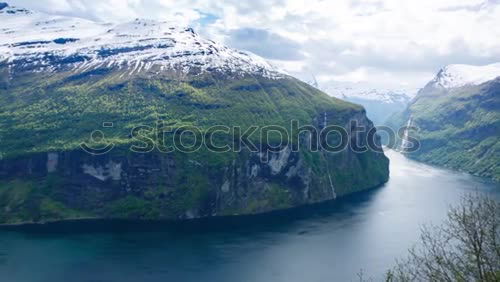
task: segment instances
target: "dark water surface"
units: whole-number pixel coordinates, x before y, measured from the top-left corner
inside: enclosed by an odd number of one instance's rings
[[[324,281],[354,281],[359,268],[379,281],[383,272],[417,240],[421,223],[438,223],[445,218],[447,207],[457,202],[463,193],[477,191],[489,194],[500,200],[500,186],[466,175],[432,167],[406,159],[397,153],[390,151],[386,152],[391,160],[391,179],[384,187],[353,195],[330,203],[254,217],[239,217],[173,224],[167,223],[93,222],[65,223],[13,231],[5,230],[0,231],[0,281],[29,282],[86,281],[93,282],[116,281],[199,281],[230,282],[263,281],[303,282]]]

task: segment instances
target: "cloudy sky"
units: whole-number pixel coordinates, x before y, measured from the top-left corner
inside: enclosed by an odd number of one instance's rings
[[[137,18],[149,18],[174,21],[184,25],[189,25],[206,37],[223,42],[232,47],[248,50],[264,57],[290,73],[306,80],[315,77],[322,86],[337,82],[361,83],[376,87],[403,88],[420,88],[444,65],[458,63],[481,65],[500,61],[500,0],[421,0],[417,1],[393,0],[229,0],[107,0],[92,1],[78,0],[15,0],[8,3],[51,13],[77,16],[102,21],[125,21]]]

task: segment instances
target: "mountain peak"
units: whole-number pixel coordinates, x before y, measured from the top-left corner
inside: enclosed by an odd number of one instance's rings
[[[478,85],[496,78],[500,76],[500,63],[479,66],[462,64],[453,64],[446,66],[440,70],[436,76],[431,82],[435,86],[447,89],[460,87],[468,85]]]
[[[262,58],[250,53],[232,49],[222,44],[202,38],[192,28],[179,26],[175,23],[170,22],[141,19],[123,23],[102,23],[80,18],[52,15],[9,6],[0,11],[0,19],[2,26],[0,33],[0,55],[0,63],[7,63],[13,72],[24,71],[48,71],[69,70],[86,71],[98,68],[117,68],[130,75],[145,71],[152,73],[159,73],[163,71],[173,71],[177,73],[190,73],[195,74],[214,71],[239,75],[256,74],[275,78],[282,77],[283,73]],[[22,13],[29,14],[29,16],[17,16]]]

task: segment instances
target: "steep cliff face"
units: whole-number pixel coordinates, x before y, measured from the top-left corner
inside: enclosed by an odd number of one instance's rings
[[[292,120],[319,130],[331,124],[349,128],[349,120],[355,120],[366,129],[348,140],[357,144],[366,144],[372,124],[361,107],[330,97],[316,89],[276,70],[257,56],[231,49],[201,38],[189,28],[168,27],[167,23],[140,21],[117,25],[92,23],[84,20],[62,17],[46,20],[48,16],[25,10],[9,7],[0,10],[0,17],[6,26],[0,35],[7,41],[0,49],[0,223],[38,222],[76,218],[182,219],[224,215],[251,214],[329,200],[339,196],[380,185],[388,179],[388,161],[382,152],[370,151],[356,154],[348,148],[337,153],[310,151],[304,144],[311,139],[302,134],[299,150],[291,150],[291,143],[263,158],[268,149],[257,135],[248,138],[257,145],[258,150],[251,152],[247,149],[216,153],[204,147],[193,152],[174,151],[167,153],[162,133],[177,128],[195,128],[205,137],[215,125],[241,128],[242,133],[253,126],[260,128],[272,125],[289,129]],[[97,148],[113,144],[108,153],[97,155],[82,151],[82,142]],[[218,147],[233,142],[232,136],[219,132],[213,136]],[[103,139],[90,141],[89,136],[97,130]],[[145,149],[140,153],[132,153],[131,146]],[[278,142],[272,135],[268,146]],[[143,131],[132,131],[140,126]]]
[[[329,200],[342,195],[380,185],[388,179],[388,159],[380,152],[353,153],[349,148],[338,153],[314,152],[303,146],[295,153],[288,147],[270,154],[266,162],[261,161],[263,152],[251,153],[245,149],[240,152],[214,153],[204,149],[191,153],[162,153],[156,149],[147,153],[132,153],[129,147],[145,145],[130,136],[130,129],[137,125],[154,126],[159,115],[166,124],[195,126],[204,132],[212,125],[242,126],[242,133],[250,126],[279,125],[289,129],[291,120],[297,120],[302,125],[312,125],[319,130],[326,125],[339,125],[348,129],[350,119],[367,128],[362,134],[349,140],[354,143],[366,144],[367,133],[373,126],[361,107],[334,99],[292,78],[276,80],[264,78],[217,79],[217,87],[213,86],[213,76],[203,79],[196,77],[191,80],[163,80],[151,77],[115,81],[107,72],[81,80],[68,77],[41,80],[32,75],[11,82],[2,89],[2,146],[3,159],[0,163],[0,202],[4,208],[0,211],[0,222],[26,222],[88,217],[95,218],[125,218],[178,219],[198,217],[255,213]],[[107,154],[95,156],[81,150],[80,144],[88,140],[91,132],[97,129],[102,130],[108,141],[117,145]],[[229,137],[223,134],[214,139],[217,144],[225,144]],[[102,128],[102,122],[114,122],[113,128]],[[259,138],[251,138],[260,149]]]
[[[385,159],[379,158],[379,166],[372,166],[363,160],[349,154],[339,156],[317,155],[316,166],[309,164],[310,160],[301,153],[293,153],[286,149],[280,152],[271,154],[270,162],[263,163],[258,154],[240,153],[231,161],[223,166],[214,165],[192,157],[158,154],[145,154],[90,156],[79,151],[71,152],[40,154],[23,160],[2,162],[3,181],[0,190],[0,200],[3,208],[0,218],[1,223],[40,222],[73,218],[124,218],[147,219],[184,219],[213,216],[251,214],[286,208],[329,200],[385,182],[387,178],[384,165]],[[330,164],[329,168],[318,166]]]

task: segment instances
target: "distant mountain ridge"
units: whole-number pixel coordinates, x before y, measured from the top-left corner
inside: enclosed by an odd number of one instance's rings
[[[403,89],[398,89],[380,88],[361,86],[355,84],[350,86],[336,86],[324,87],[320,89],[331,95],[338,98],[347,98],[345,99],[353,98],[369,100],[378,101],[389,104],[394,103],[408,103],[416,94],[417,90]]]
[[[313,79],[307,83],[334,97],[358,104],[364,106],[367,112],[368,117],[377,125],[381,125],[393,114],[397,112],[402,111],[415,96],[418,90],[414,89],[395,89],[380,87],[376,87],[361,83],[333,82],[321,85]]]

